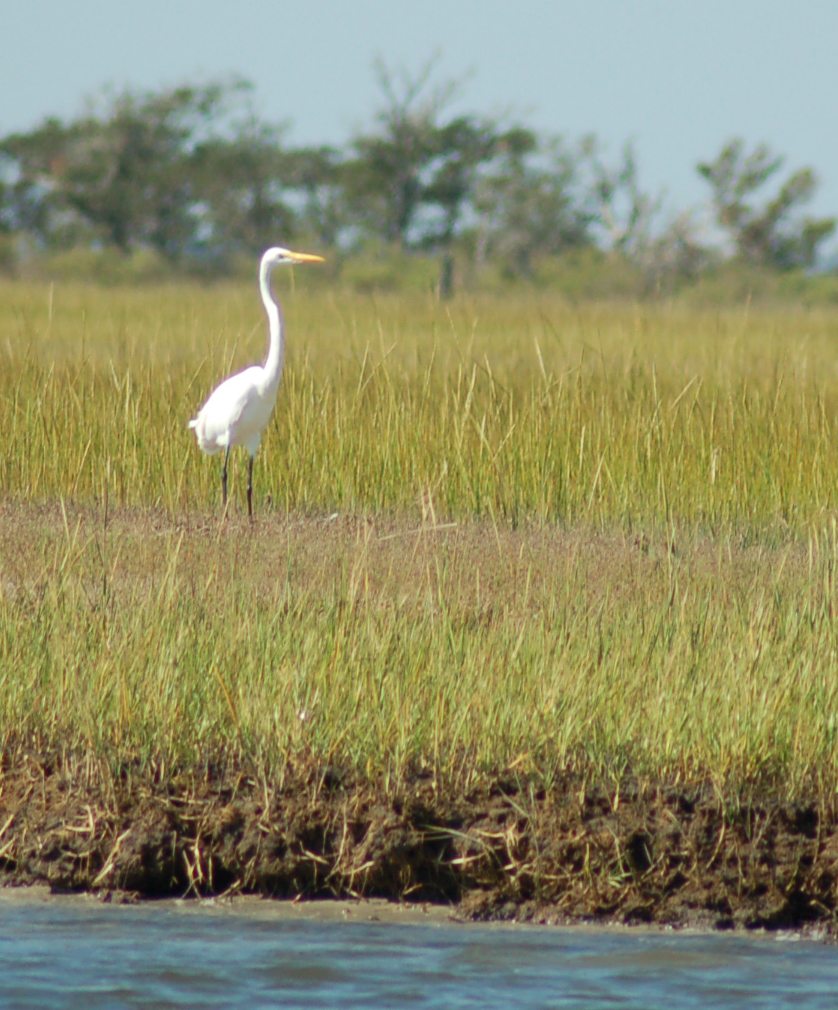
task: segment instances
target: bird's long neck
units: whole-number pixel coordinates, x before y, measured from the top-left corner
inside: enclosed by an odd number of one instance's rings
[[[271,269],[270,265],[263,261],[260,266],[259,281],[260,293],[268,319],[269,329],[269,347],[267,356],[264,366],[264,382],[267,387],[278,385],[284,362],[285,341],[284,334],[284,320],[280,303],[271,295],[270,278]]]

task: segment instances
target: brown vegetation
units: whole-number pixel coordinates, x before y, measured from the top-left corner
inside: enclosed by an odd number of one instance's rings
[[[560,921],[583,919],[738,927],[835,929],[838,918],[838,823],[825,768],[806,785],[803,772],[756,764],[764,736],[746,745],[731,711],[727,760],[714,763],[698,732],[661,736],[667,720],[660,701],[650,706],[638,669],[622,668],[617,693],[595,694],[608,663],[588,664],[589,640],[575,661],[574,627],[587,628],[606,608],[616,650],[621,622],[637,634],[633,612],[666,614],[673,585],[690,587],[665,632],[670,655],[693,606],[713,625],[712,598],[735,612],[784,572],[785,593],[806,582],[811,564],[802,545],[754,549],[693,539],[535,527],[513,530],[491,524],[263,515],[253,529],[243,521],[120,510],[103,519],[95,510],[7,507],[0,510],[5,656],[14,658],[11,621],[19,616],[50,627],[50,652],[29,655],[43,694],[6,726],[0,778],[0,866],[6,883],[48,882],[53,888],[149,896],[248,893],[285,897],[372,896],[453,904],[463,916]],[[308,713],[284,712],[285,722],[261,723],[257,714],[273,703],[292,708],[281,667],[274,683],[250,683],[250,697],[238,692],[234,675],[200,680],[199,663],[171,671],[180,691],[205,691],[202,710],[154,723],[154,682],[132,696],[143,732],[131,732],[131,715],[107,702],[108,680],[138,661],[151,679],[176,599],[186,601],[185,622],[201,590],[205,604],[258,638],[263,632],[248,608],[270,593],[280,571],[286,580],[284,621],[314,621],[307,634],[327,634],[314,614],[319,606],[329,622],[344,614],[342,671],[319,674],[314,646],[308,644],[314,704]],[[390,618],[413,643],[424,620],[496,645],[527,630],[531,662],[536,663],[539,621],[560,611],[575,616],[563,634],[564,660],[552,659],[566,706],[547,713],[538,665],[503,679],[486,651],[471,655],[473,665],[434,669],[434,648],[425,644],[421,669],[389,671],[389,693],[342,704],[362,629],[373,625],[381,643]],[[432,739],[417,717],[455,678],[460,690]],[[774,720],[801,720],[783,687],[768,696],[768,673],[758,686]],[[147,656],[120,654],[120,621],[145,628]],[[85,653],[89,667],[61,668],[54,653],[68,663],[104,620],[108,634]],[[724,703],[755,715],[753,696],[731,693],[703,699],[713,709]],[[585,753],[569,723],[584,717],[596,736]],[[211,583],[207,570],[235,573],[237,590]],[[93,672],[107,641],[118,662]],[[695,661],[694,675],[712,695],[712,683]],[[604,730],[594,717],[601,703],[612,721]],[[200,718],[213,710],[213,729],[202,736]],[[727,648],[736,641],[733,625],[719,632]],[[775,615],[766,627],[789,627],[788,616]],[[672,673],[667,691],[674,697],[681,681]],[[139,602],[151,600],[159,610],[138,611]],[[48,654],[59,679],[47,679]],[[692,715],[710,722],[696,700]],[[464,729],[460,709],[473,712]],[[237,605],[224,613],[226,593]]]
[[[276,897],[372,896],[453,904],[463,916],[555,922],[581,920],[735,927],[836,929],[836,886],[838,882],[838,822],[824,818],[816,805],[757,800],[729,810],[710,786],[668,783],[606,791],[568,775],[549,789],[534,789],[515,777],[496,778],[468,791],[441,791],[431,778],[418,774],[392,791],[333,768],[310,765],[287,770],[281,787],[241,771],[210,769],[174,776],[123,767],[118,777],[103,776],[95,764],[20,753],[3,767],[0,797],[0,858],[7,883],[48,882],[53,888],[151,896],[253,893]]]
[[[281,399],[258,460],[254,525],[241,518],[241,460],[236,460],[229,519],[220,521],[218,468],[191,443],[185,423],[215,380],[254,355],[252,291],[185,287],[147,291],[0,285],[0,424],[6,439],[0,470],[0,854],[8,881],[47,880],[57,887],[144,893],[380,894],[454,902],[468,914],[835,927],[838,734],[835,313],[692,313],[682,306],[570,308],[559,299],[453,301],[288,298],[294,333]]]

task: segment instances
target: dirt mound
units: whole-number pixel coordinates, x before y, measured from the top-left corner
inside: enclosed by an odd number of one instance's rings
[[[456,904],[463,915],[475,918],[514,918],[550,922],[588,919],[733,928],[817,928],[835,935],[838,930],[838,821],[813,804],[757,802],[727,806],[709,786],[622,786],[619,791],[591,788],[570,775],[547,791],[500,778],[472,792],[448,791],[422,774],[390,791],[331,769],[289,769],[277,784],[241,772],[208,770],[169,777],[128,767],[113,775],[87,765],[29,754],[4,761],[0,783],[0,870],[7,883],[46,882],[57,890],[129,892],[142,897],[239,892],[281,897],[365,896]]]

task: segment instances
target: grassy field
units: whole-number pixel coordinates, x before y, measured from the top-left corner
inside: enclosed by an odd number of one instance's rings
[[[289,324],[288,361],[275,417],[256,463],[254,528],[242,517],[244,457],[236,459],[231,516],[219,522],[218,461],[202,457],[185,425],[219,377],[264,354],[265,326],[254,287],[127,289],[6,284],[0,287],[0,721],[7,748],[31,743],[168,767],[223,758],[280,770],[288,759],[341,764],[390,782],[420,768],[461,784],[507,768],[548,781],[567,766],[595,777],[712,778],[722,790],[748,782],[835,799],[838,782],[838,633],[836,629],[838,312],[689,311],[681,307],[573,306],[543,298],[452,302],[313,294],[287,275],[277,278]]]

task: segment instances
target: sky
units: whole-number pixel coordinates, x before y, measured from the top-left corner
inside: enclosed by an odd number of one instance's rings
[[[663,195],[666,211],[701,208],[709,191],[694,169],[698,161],[712,159],[731,136],[742,136],[749,146],[764,142],[786,158],[785,169],[812,166],[820,182],[809,212],[838,217],[838,2],[834,0],[421,0],[199,0],[5,0],[0,41],[0,134],[32,128],[46,116],[72,117],[106,87],[149,90],[239,75],[253,82],[255,111],[265,121],[288,124],[288,142],[341,144],[371,124],[381,95],[373,67],[376,59],[415,74],[435,56],[435,80],[461,82],[450,111],[502,116],[569,139],[594,132],[615,161],[627,139],[635,144],[643,188]]]

